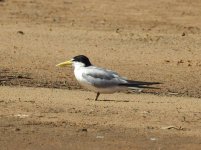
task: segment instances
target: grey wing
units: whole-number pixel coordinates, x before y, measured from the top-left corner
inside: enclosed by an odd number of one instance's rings
[[[94,68],[90,70],[88,70],[84,73],[82,75],[85,80],[96,87],[101,88],[111,87],[114,86],[118,85],[122,83],[124,83],[123,79],[116,73],[112,71],[103,69],[101,68]]]

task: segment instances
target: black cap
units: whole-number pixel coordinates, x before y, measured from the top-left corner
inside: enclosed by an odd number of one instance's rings
[[[92,65],[88,58],[86,56],[82,55],[77,55],[79,56],[75,56],[73,59],[73,61],[80,62],[86,65],[84,66],[86,67],[91,66]]]

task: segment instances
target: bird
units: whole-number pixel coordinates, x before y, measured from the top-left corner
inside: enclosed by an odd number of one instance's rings
[[[122,77],[117,73],[113,71],[108,69],[102,68],[92,65],[92,64],[87,56],[83,55],[78,55],[67,61],[57,64],[56,66],[64,67],[71,66],[74,68],[74,73],[75,77],[81,86],[87,89],[96,93],[95,101],[97,101],[100,94],[111,94],[117,92],[133,90],[137,90],[146,88],[157,89],[159,88],[154,87],[150,87],[150,85],[160,84],[162,83],[156,82],[148,82],[138,81],[128,80],[124,77]]]

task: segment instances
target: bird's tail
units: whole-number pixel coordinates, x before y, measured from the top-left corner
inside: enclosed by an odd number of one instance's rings
[[[147,82],[137,81],[127,80],[127,83],[123,83],[118,85],[123,86],[130,88],[128,89],[142,89],[146,88],[153,89],[159,89],[161,88],[155,87],[153,87],[149,85],[163,84],[159,82]]]

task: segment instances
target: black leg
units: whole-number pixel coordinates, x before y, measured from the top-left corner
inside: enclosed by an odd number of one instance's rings
[[[95,101],[97,101],[100,94],[99,91],[96,96]]]

